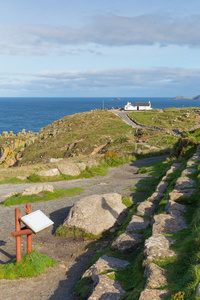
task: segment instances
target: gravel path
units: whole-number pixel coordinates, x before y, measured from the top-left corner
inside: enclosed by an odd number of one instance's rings
[[[65,198],[32,204],[32,211],[39,209],[42,211],[54,221],[54,227],[46,230],[33,237],[33,247],[41,252],[50,256],[58,261],[59,265],[49,269],[46,273],[36,278],[16,280],[0,280],[0,288],[1,298],[8,300],[18,299],[23,300],[30,298],[34,300],[61,299],[73,300],[77,299],[74,293],[74,287],[80,275],[84,270],[94,252],[83,250],[88,242],[80,239],[75,239],[57,238],[52,235],[57,227],[62,224],[73,204],[80,199],[86,196],[94,194],[100,194],[112,192],[116,192],[122,195],[130,195],[130,189],[137,185],[141,179],[148,177],[148,174],[136,174],[140,167],[152,164],[165,157],[161,157],[144,159],[136,162],[132,162],[126,165],[114,168],[110,168],[107,176],[87,179],[83,179],[50,183],[56,188],[63,189],[77,187],[82,187],[86,190],[80,194],[73,197]],[[14,211],[16,206],[8,207],[4,207],[0,204],[0,218],[1,222],[0,233],[0,265],[8,262],[15,257],[15,239],[11,237],[11,232],[14,231]],[[8,184],[0,185],[0,202],[5,198],[4,195],[10,192],[21,192],[27,187],[34,184],[20,184],[16,185]],[[25,237],[22,237],[22,253],[26,254],[26,242]],[[24,215],[24,205],[17,205],[21,210],[21,214]]]

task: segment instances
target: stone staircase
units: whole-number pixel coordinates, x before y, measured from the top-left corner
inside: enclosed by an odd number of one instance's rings
[[[144,276],[146,279],[146,284],[144,289],[140,295],[139,300],[155,300],[164,299],[169,295],[169,291],[163,288],[167,285],[166,270],[162,268],[153,262],[157,259],[176,256],[176,253],[169,248],[176,241],[164,234],[177,232],[182,230],[188,228],[184,215],[187,207],[174,201],[182,196],[186,197],[190,197],[194,191],[196,182],[187,176],[196,170],[195,167],[198,163],[194,161],[200,160],[200,149],[198,148],[195,154],[188,160],[186,168],[176,182],[172,191],[169,195],[169,199],[165,207],[165,213],[156,214],[159,202],[161,201],[168,185],[167,179],[169,175],[181,167],[181,164],[173,164],[161,181],[158,185],[155,192],[149,198],[138,205],[136,213],[132,218],[127,227],[125,232],[113,241],[111,248],[116,249],[123,252],[132,249],[142,243],[142,235],[137,233],[137,231],[146,229],[150,223],[152,230],[152,234],[144,243],[144,255],[143,266],[145,267]],[[125,292],[117,281],[110,278],[105,275],[100,275],[104,271],[108,271],[112,272],[113,269],[125,268],[128,264],[128,262],[113,258],[103,255],[82,277],[91,276],[94,282],[92,294],[88,299],[91,300],[102,299],[117,300],[125,294]]]

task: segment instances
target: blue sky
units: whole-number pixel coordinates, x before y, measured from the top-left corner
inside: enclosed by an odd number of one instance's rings
[[[166,1],[158,0],[103,0],[99,1],[91,0],[41,0],[22,0],[18,1],[12,0],[0,1],[0,97],[38,97],[42,96],[65,97],[96,96],[157,97],[161,96],[172,97],[177,95],[194,96],[200,94],[200,2],[192,0],[170,0]]]

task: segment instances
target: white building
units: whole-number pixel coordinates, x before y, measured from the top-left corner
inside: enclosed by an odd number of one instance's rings
[[[152,109],[151,106],[150,100],[149,102],[135,102],[135,105],[133,105],[129,102],[128,101],[124,108],[124,110],[131,110],[129,111],[134,110],[132,111],[137,110],[148,110]]]

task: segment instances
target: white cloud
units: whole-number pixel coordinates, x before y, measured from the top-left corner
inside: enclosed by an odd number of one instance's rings
[[[68,95],[73,96],[79,96],[84,95],[91,96],[96,95],[103,96],[107,96],[119,94],[125,96],[130,96],[134,93],[139,96],[171,96],[179,94],[192,95],[199,94],[200,69],[166,68],[138,69],[125,68],[123,69],[113,69],[78,71],[46,71],[34,73],[29,73],[1,74],[0,79],[0,90],[5,92],[6,88],[8,92],[15,91],[18,87],[18,91],[22,96],[25,90],[30,97],[32,92],[36,96],[44,95],[49,96],[64,96]]]
[[[148,14],[135,17],[118,16],[114,15],[93,17],[88,24],[79,28],[72,28],[64,26],[38,25],[23,25],[12,27],[1,28],[0,36],[1,40],[0,47],[0,54],[33,55],[45,55],[51,52],[69,52],[68,46],[72,46],[94,44],[108,46],[151,45],[159,44],[161,46],[174,45],[196,47],[200,47],[200,15],[194,15],[187,18],[177,19],[171,17],[167,15],[159,15]]]

